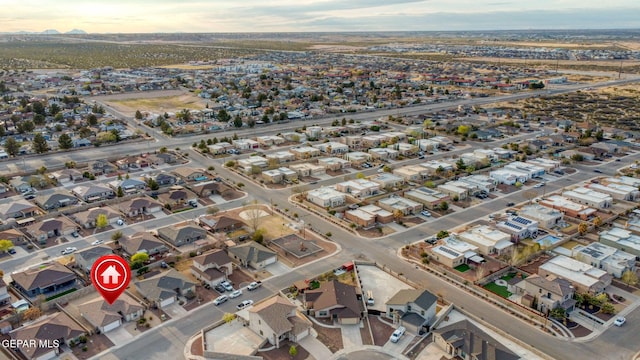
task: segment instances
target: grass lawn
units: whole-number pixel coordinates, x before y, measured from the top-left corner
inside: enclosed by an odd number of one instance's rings
[[[454,268],[456,270],[463,273],[469,270],[471,268],[466,264],[462,264]]]
[[[510,273],[506,275],[501,278],[502,279],[506,281],[508,281],[515,277],[516,273],[514,272],[515,273]]]
[[[509,292],[506,287],[497,285],[493,282],[490,283],[484,286],[484,288],[493,292],[504,298],[507,298],[513,294]]]

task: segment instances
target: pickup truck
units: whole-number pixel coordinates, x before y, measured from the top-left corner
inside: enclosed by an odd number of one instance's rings
[[[247,290],[250,291],[256,290],[258,288],[262,285],[261,281],[256,281],[258,282],[252,282],[247,286]]]

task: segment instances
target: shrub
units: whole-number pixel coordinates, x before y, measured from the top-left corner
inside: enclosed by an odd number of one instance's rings
[[[83,346],[82,349],[83,353],[84,352],[88,351],[88,347],[87,346]]]
[[[193,251],[189,253],[189,255],[191,258],[197,256],[197,253]]]

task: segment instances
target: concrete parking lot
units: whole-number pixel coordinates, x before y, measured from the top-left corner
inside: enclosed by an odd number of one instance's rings
[[[369,265],[358,265],[358,273],[365,296],[369,290],[371,290],[375,301],[375,305],[369,307],[369,309],[376,310],[384,312],[386,309],[385,303],[400,290],[405,289],[412,289],[412,287],[375,266]]]

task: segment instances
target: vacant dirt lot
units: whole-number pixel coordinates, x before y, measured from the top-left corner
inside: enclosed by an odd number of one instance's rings
[[[183,109],[200,110],[206,108],[206,101],[192,93],[179,90],[170,90],[168,91],[159,91],[141,92],[113,95],[106,96],[101,98],[104,102],[113,107],[117,110],[126,114],[133,115],[136,111],[157,113],[160,112],[176,112]]]

